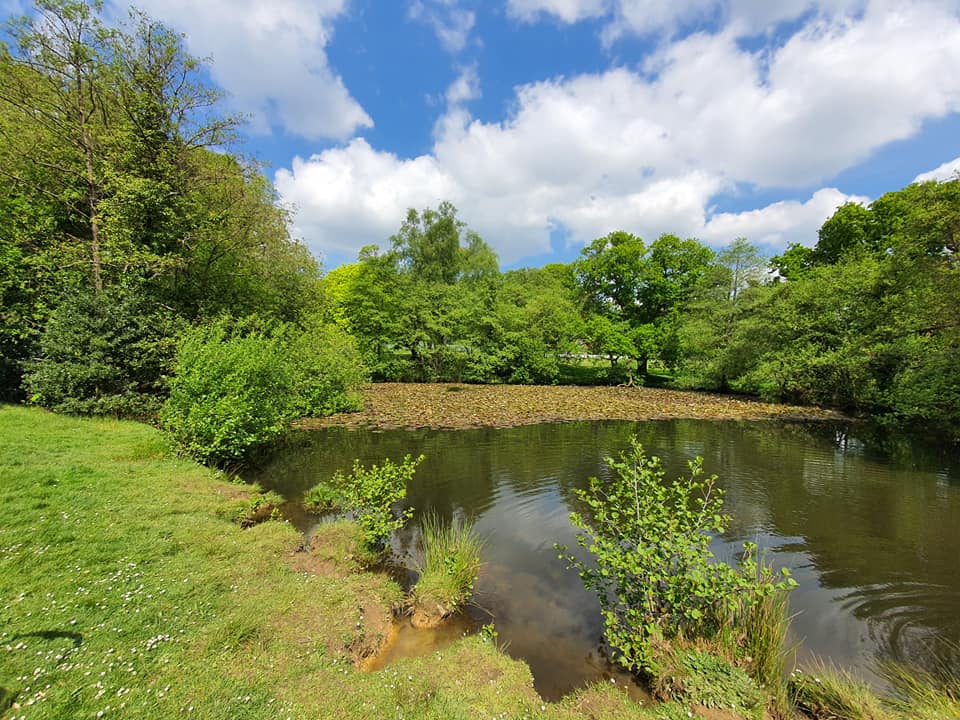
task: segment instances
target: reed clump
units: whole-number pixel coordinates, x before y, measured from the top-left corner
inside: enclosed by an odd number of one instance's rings
[[[415,626],[426,627],[438,624],[464,606],[471,594],[482,563],[481,557],[484,542],[471,522],[456,519],[450,522],[445,522],[432,512],[424,515],[420,523],[421,553],[416,568],[420,576],[410,595],[410,606],[412,610],[412,621]]]

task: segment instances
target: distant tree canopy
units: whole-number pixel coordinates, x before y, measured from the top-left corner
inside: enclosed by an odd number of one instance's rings
[[[679,380],[687,386],[729,388],[787,401],[830,405],[881,419],[923,427],[935,427],[960,436],[960,376],[955,369],[960,359],[960,180],[915,184],[882,196],[867,207],[847,203],[825,222],[812,249],[794,245],[770,262],[780,281],[743,290],[735,303],[705,303],[691,308],[681,333],[687,353]]]

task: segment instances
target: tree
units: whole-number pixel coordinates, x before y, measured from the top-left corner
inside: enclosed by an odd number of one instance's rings
[[[738,294],[746,288],[760,284],[767,273],[768,263],[760,251],[745,238],[739,236],[728,246],[721,251],[717,258],[719,265],[729,270],[729,288],[727,296],[732,302],[736,302]]]
[[[15,53],[5,47],[0,55],[0,69],[5,81],[0,86],[0,103],[26,133],[27,141],[7,131],[4,138],[16,163],[4,163],[0,171],[14,184],[50,199],[58,208],[58,229],[66,239],[83,246],[91,284],[98,292],[109,279],[132,273],[151,275],[163,271],[165,254],[173,250],[181,234],[179,204],[191,178],[181,170],[191,150],[225,142],[236,120],[212,117],[210,111],[219,95],[199,81],[200,65],[183,51],[180,37],[140,14],[133,14],[133,29],[109,29],[100,18],[101,3],[70,0],[37,0],[35,13],[11,25],[8,31],[15,44]],[[24,165],[43,169],[39,174],[22,172]]]
[[[574,265],[577,280],[588,310],[611,321],[614,328],[617,323],[626,323],[626,328],[622,333],[594,332],[595,338],[608,337],[608,346],[620,352],[632,348],[631,356],[635,358],[640,372],[646,375],[650,358],[660,356],[665,347],[657,344],[655,339],[671,337],[675,332],[672,326],[678,310],[691,298],[709,269],[714,252],[694,239],[683,240],[673,235],[663,235],[648,247],[638,238],[626,232],[615,232],[593,242],[585,248]],[[639,343],[630,342],[631,331],[638,337]],[[598,331],[606,326],[594,322],[594,329]],[[623,334],[624,342],[613,340]]]

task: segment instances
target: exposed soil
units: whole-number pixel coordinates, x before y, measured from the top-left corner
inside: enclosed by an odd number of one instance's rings
[[[384,429],[425,427],[443,429],[486,427],[503,427],[550,422],[586,420],[722,419],[737,420],[781,419],[794,420],[843,418],[840,413],[819,408],[774,404],[735,396],[638,387],[600,387],[384,383],[368,385],[363,391],[364,410],[354,413],[342,413],[325,418],[302,419],[297,427],[308,429],[336,426],[365,427]]]

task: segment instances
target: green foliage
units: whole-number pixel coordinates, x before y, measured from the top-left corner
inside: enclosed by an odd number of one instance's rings
[[[341,490],[328,482],[322,481],[306,491],[303,500],[304,506],[308,511],[321,513],[330,512],[340,509],[343,504],[343,498]]]
[[[26,364],[25,385],[30,401],[59,412],[150,418],[159,408],[166,390],[166,378],[172,366],[175,349],[175,320],[169,312],[158,307],[138,291],[113,288],[101,293],[81,291],[64,300],[52,314],[39,340],[41,359]]]
[[[348,476],[340,472],[335,474],[330,484],[341,489],[344,508],[350,511],[361,530],[364,547],[375,558],[385,552],[391,534],[404,525],[414,512],[411,506],[395,512],[395,506],[406,497],[407,485],[424,456],[420,456],[415,459],[408,454],[399,465],[386,458],[381,465],[372,465],[368,468],[355,461],[351,472]]]
[[[24,17],[5,25],[7,43],[0,47],[0,172],[6,180],[0,190],[0,397],[17,397],[22,362],[34,359],[28,392],[47,405],[65,411],[146,415],[154,410],[167,368],[147,357],[151,324],[158,335],[172,335],[171,316],[188,321],[225,314],[240,316],[254,314],[285,321],[298,321],[318,304],[319,266],[306,248],[290,238],[288,212],[277,203],[273,187],[256,165],[221,150],[234,138],[238,119],[218,112],[219,91],[209,85],[203,63],[186,53],[182,35],[134,10],[127,22],[105,19],[102,3],[76,0],[37,0]],[[70,329],[50,314],[65,302],[61,316],[78,319],[71,350],[91,348],[89,367],[69,366],[61,351]],[[139,310],[118,299],[132,286],[144,300]],[[122,316],[99,327],[108,312],[140,312],[141,318]],[[103,293],[102,304],[75,297],[88,291]],[[139,334],[136,350],[114,348]],[[102,340],[82,340],[82,331],[101,336]]]
[[[293,413],[298,416],[323,416],[345,411],[355,411],[362,408],[362,399],[358,389],[369,380],[362,360],[352,337],[333,326],[316,323],[306,331],[288,327],[288,359],[294,370],[294,402]]]
[[[170,395],[161,413],[161,423],[187,453],[204,463],[224,465],[246,462],[261,447],[283,436],[291,415],[296,379],[285,344],[279,334],[270,334],[241,323],[235,326],[224,319],[212,324],[195,328],[186,333],[180,346],[175,375],[170,382]]]
[[[781,581],[757,580],[749,546],[742,571],[715,560],[709,548],[712,533],[722,533],[730,519],[722,513],[723,495],[715,476],[705,477],[700,458],[690,463],[690,476],[666,483],[658,457],[647,458],[640,444],[633,438],[630,453],[622,453],[619,459],[606,458],[614,476],[606,481],[591,477],[588,488],[576,493],[588,512],[571,514],[571,522],[582,530],[577,543],[595,557],[596,566],[561,549],[565,558],[577,569],[587,588],[596,591],[602,607],[606,639],[619,663],[630,670],[650,672],[655,669],[657,643],[682,635],[688,638],[714,637],[742,605],[776,588],[787,589],[795,584],[787,573]]]
[[[677,650],[671,648],[659,656],[661,668],[653,683],[654,692],[660,698],[698,705],[711,709],[738,711],[739,715],[757,720],[763,719],[763,696],[754,681],[741,669],[715,654],[694,648],[684,648]]]
[[[411,593],[411,599],[416,611],[426,613],[439,619],[455,612],[462,607],[472,592],[481,564],[483,541],[472,524],[461,520],[445,523],[434,513],[426,513],[420,523],[421,557],[415,565],[420,577]]]

